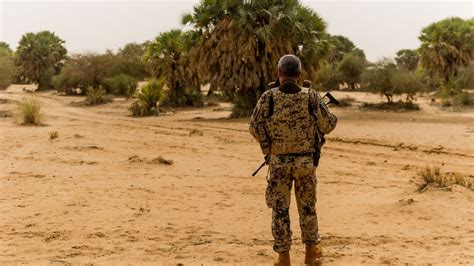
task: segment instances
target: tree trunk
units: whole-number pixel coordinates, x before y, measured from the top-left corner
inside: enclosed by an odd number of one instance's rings
[[[52,88],[52,82],[51,77],[41,77],[38,83],[38,89],[36,90],[41,91],[48,90]]]

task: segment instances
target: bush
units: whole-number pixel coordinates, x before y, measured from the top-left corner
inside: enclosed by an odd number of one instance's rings
[[[176,89],[167,91],[163,100],[162,106],[167,107],[203,107],[204,103],[202,95],[200,91],[193,89],[181,88]]]
[[[91,86],[89,86],[86,91],[86,97],[87,95],[86,101],[87,101],[89,105],[98,105],[102,103],[105,103],[105,101],[103,97],[105,95],[105,91],[102,86],[97,87],[99,88],[94,88]]]
[[[119,95],[125,95],[127,98],[131,96],[135,93],[138,83],[138,81],[134,78],[133,77],[126,74],[120,74],[110,78],[106,79],[105,82],[105,86],[107,91],[114,94]]]
[[[356,51],[346,54],[336,67],[341,76],[343,82],[348,84],[351,89],[356,89],[356,84],[360,83],[360,78],[365,66],[366,62],[365,58]]]
[[[340,71],[334,66],[326,63],[327,64],[323,64],[320,70],[317,75],[316,82],[316,87],[322,90],[335,90],[339,89],[339,84],[343,83],[342,82],[342,75]]]
[[[390,81],[392,85],[392,93],[395,95],[401,95],[405,93],[406,97],[405,101],[408,103],[413,101],[416,93],[420,92],[427,91],[427,86],[423,83],[422,76],[415,72],[411,72],[404,69],[398,69],[393,72],[391,76]]]
[[[467,106],[472,105],[474,104],[474,100],[471,94],[470,94],[466,91],[460,91],[454,98],[454,104],[456,105]]]
[[[469,106],[474,104],[474,97],[467,91],[454,88],[444,87],[439,91],[438,95],[441,99],[442,105],[443,107],[460,106]]]
[[[418,189],[419,192],[423,192],[427,190],[431,186],[446,188],[454,184],[466,187],[467,188],[472,189],[472,182],[469,181],[465,175],[459,173],[451,172],[446,173],[442,173],[440,167],[427,167],[417,173],[421,178],[421,184],[419,184]]]
[[[128,45],[117,54],[108,51],[102,54],[93,53],[77,54],[71,56],[66,62],[65,66],[59,75],[55,79],[54,85],[59,91],[63,91],[67,94],[85,94],[86,90],[89,86],[97,87],[101,85],[105,88],[107,92],[129,96],[132,95],[136,86],[136,81],[141,79],[146,75],[144,63],[140,61],[140,45],[137,45],[136,50],[134,45]]]
[[[399,95],[406,94],[406,102],[412,102],[417,92],[425,91],[427,88],[420,73],[407,71],[405,68],[399,68],[390,60],[386,59],[379,62],[364,72],[362,76],[363,81],[362,86],[365,89],[371,92],[378,93],[386,97],[388,103],[392,103],[394,95]]]
[[[242,96],[238,94],[237,93],[234,97],[233,105],[232,109],[231,118],[250,117],[256,104],[252,101],[248,100],[252,98]]]
[[[37,98],[31,97],[26,97],[28,98],[23,98],[18,104],[18,106],[20,113],[21,124],[28,125],[35,125],[37,126],[42,125],[41,103]]]
[[[65,66],[59,75],[54,78],[54,86],[59,91],[63,91],[67,94],[86,94],[87,88],[90,87],[97,87],[102,84],[106,76],[107,68],[110,64],[109,58],[105,55],[101,55],[93,53],[88,53],[84,54],[72,55],[66,62]]]
[[[136,93],[137,100],[134,102],[130,108],[133,116],[140,116],[157,115],[159,110],[158,104],[163,97],[163,87],[165,82],[163,79],[159,80],[155,80],[151,80]]]
[[[14,63],[13,53],[6,43],[0,42],[0,90],[6,89],[14,80],[17,73],[17,70]]]

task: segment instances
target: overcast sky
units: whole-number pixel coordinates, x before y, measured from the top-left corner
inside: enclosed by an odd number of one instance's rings
[[[116,49],[130,42],[141,42],[152,39],[160,32],[175,28],[181,28],[180,19],[183,13],[190,12],[198,0],[112,1],[16,1],[0,0],[0,40],[9,43],[12,48],[16,48],[19,40],[24,33],[45,30],[53,31],[66,41],[66,46],[69,52],[100,51],[107,49]],[[332,34],[344,35],[365,51],[368,59],[373,61],[385,57],[393,57],[396,51],[405,48],[415,48],[419,46],[418,36],[422,28],[435,21],[454,16],[472,19],[474,11],[474,0],[452,1],[362,1],[358,0],[348,1],[330,1],[304,0],[300,1],[315,10],[328,24],[328,32]]]

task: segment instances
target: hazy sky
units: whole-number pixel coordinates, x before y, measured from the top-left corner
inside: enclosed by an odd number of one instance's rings
[[[69,52],[102,51],[109,48],[116,49],[130,42],[141,42],[152,39],[160,32],[175,28],[181,28],[180,19],[183,13],[190,12],[198,0],[113,1],[16,1],[0,0],[0,40],[9,43],[12,48],[16,48],[19,40],[24,33],[45,30],[53,31],[66,41],[66,46]],[[415,48],[419,46],[418,36],[421,29],[432,22],[452,16],[471,18],[474,12],[474,0],[452,1],[366,1],[355,0],[351,1],[328,1],[305,0],[300,1],[315,10],[328,24],[328,33],[346,36],[365,52],[369,60],[375,60],[387,56],[394,56],[395,52],[404,48]]]

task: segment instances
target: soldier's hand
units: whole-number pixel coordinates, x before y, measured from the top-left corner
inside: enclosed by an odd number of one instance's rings
[[[269,165],[270,161],[270,154],[266,154],[268,155],[265,155],[264,159],[266,164]]]

